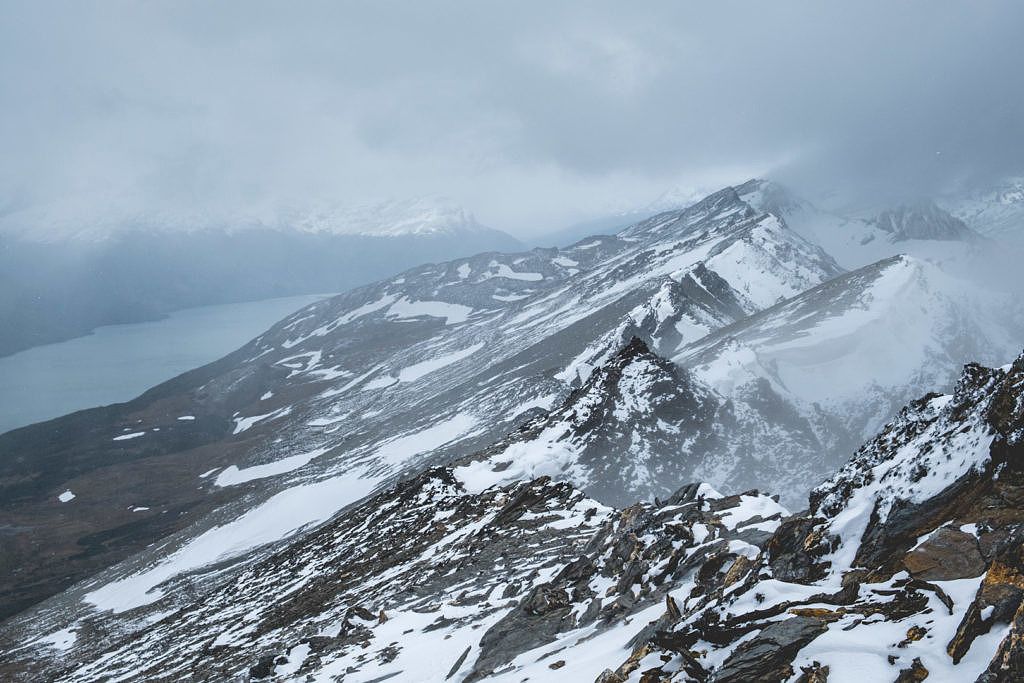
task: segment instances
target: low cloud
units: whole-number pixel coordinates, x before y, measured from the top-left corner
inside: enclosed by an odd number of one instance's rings
[[[1024,5],[1011,1],[940,3],[920,1],[899,3],[647,3],[334,3],[5,3],[0,28],[0,208],[4,222],[36,221],[43,231],[50,219],[83,222],[135,215],[254,217],[287,206],[324,202],[354,203],[427,194],[446,194],[469,206],[483,221],[521,235],[653,199],[674,184],[708,186],[754,174],[771,174],[811,194],[838,193],[852,201],[899,199],[1019,172],[1024,154],[1024,91],[1019,87]]]

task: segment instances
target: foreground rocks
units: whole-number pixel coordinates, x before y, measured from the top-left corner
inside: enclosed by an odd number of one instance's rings
[[[373,497],[272,556],[250,566],[208,594],[130,633],[105,628],[102,614],[69,625],[76,635],[59,659],[36,641],[10,650],[1,670],[10,680],[305,680],[522,680],[542,674],[607,683],[786,681],[821,683],[843,676],[852,661],[864,680],[1010,682],[1024,677],[1024,356],[1006,369],[967,367],[952,396],[930,395],[910,405],[838,473],[811,493],[808,511],[792,516],[773,498],[754,491],[726,497],[704,484],[688,484],[666,499],[615,510],[548,476],[481,487],[471,463],[434,468]]]

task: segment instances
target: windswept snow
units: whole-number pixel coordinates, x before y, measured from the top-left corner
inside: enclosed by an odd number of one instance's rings
[[[114,441],[122,441],[134,439],[145,435],[145,430],[140,432],[134,432],[120,435],[111,439]]]
[[[221,487],[236,485],[250,481],[280,475],[301,468],[315,458],[330,450],[326,448],[321,448],[305,453],[300,453],[269,463],[240,469],[235,464],[226,468],[216,477],[215,485]]]
[[[262,421],[270,419],[276,419],[290,414],[291,410],[290,406],[264,414],[248,417],[241,417],[235,418],[236,425],[232,433],[236,435],[249,429],[256,424]]]
[[[400,371],[398,377],[398,382],[414,382],[425,375],[457,362],[471,355],[482,348],[484,344],[480,342],[469,347],[412,365]]]
[[[435,449],[467,435],[478,425],[478,419],[469,413],[460,413],[431,427],[387,441],[373,452],[371,458],[393,465],[404,462],[415,456]]]
[[[70,490],[66,490],[57,496],[58,500],[62,503],[66,503],[69,502],[77,496]]]
[[[396,384],[400,381],[393,376],[385,374],[366,383],[361,389],[363,391],[371,391],[386,388]]]
[[[567,470],[575,463],[577,454],[568,444],[556,441],[519,442],[510,445],[503,454],[491,460],[474,461],[466,466],[455,468],[454,473],[469,493],[479,493],[493,486],[517,480],[528,481],[546,475],[557,479],[567,479]],[[509,464],[507,468],[499,470],[494,469],[494,460]]]
[[[343,325],[369,314],[388,307],[398,298],[394,295],[387,294],[377,300],[363,305],[338,318],[337,324]],[[319,336],[315,330],[312,336]]]
[[[164,594],[157,586],[178,575],[217,562],[237,557],[256,547],[281,540],[310,525],[324,521],[339,510],[370,492],[377,480],[361,477],[362,471],[351,471],[345,475],[285,489],[231,522],[206,531],[147,570],[107,583],[86,594],[84,599],[100,610],[109,610],[118,613],[154,602]]]
[[[290,649],[287,654],[287,663],[275,665],[274,674],[277,676],[288,676],[296,674],[311,651],[311,646],[307,643],[303,643]]]
[[[532,272],[521,272],[512,270],[507,264],[500,263],[492,261],[488,271],[482,276],[482,280],[494,278],[503,278],[517,280],[537,282],[544,279],[543,274]]]
[[[472,307],[439,301],[412,301],[405,297],[403,297],[390,306],[387,316],[400,320],[415,318],[424,316],[445,318],[448,325],[465,322],[473,311]]]
[[[65,628],[40,638],[35,642],[41,645],[61,651],[69,650],[75,643],[77,637],[75,631],[69,628]]]

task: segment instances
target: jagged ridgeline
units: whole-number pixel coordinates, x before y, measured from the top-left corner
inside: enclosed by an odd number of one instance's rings
[[[251,566],[198,601],[130,635],[94,633],[108,644],[68,669],[50,660],[47,674],[72,681],[197,679],[406,680],[786,681],[885,680],[1018,681],[1024,674],[1024,544],[1024,356],[1001,370],[968,365],[951,395],[929,394],[905,408],[838,473],[811,494],[809,511],[791,517],[775,499],[754,491],[726,497],[705,484],[686,486],[664,500],[616,509],[604,506],[575,487],[547,476],[480,488],[477,458],[431,469],[358,505],[300,541]]]
[[[566,248],[481,256],[429,265],[305,308],[227,357],[155,388],[132,402],[79,413],[0,436],[0,524],[9,529],[0,576],[3,622],[0,675],[17,680],[230,680],[235,679],[392,680],[800,680],[895,680],[899,675],[974,680],[1005,641],[1012,661],[1010,568],[1017,522],[1013,493],[1020,401],[1017,366],[958,374],[969,359],[998,367],[1021,350],[1018,306],[1011,298],[958,280],[931,262],[896,252],[955,242],[966,252],[987,243],[953,230],[918,230],[933,206],[850,228],[880,231],[892,252],[848,271],[812,240],[813,208],[758,180]],[[978,590],[1009,597],[1000,608],[988,597],[971,612]],[[952,392],[900,408],[929,391]]]

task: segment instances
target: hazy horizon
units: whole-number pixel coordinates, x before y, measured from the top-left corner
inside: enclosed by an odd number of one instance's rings
[[[293,206],[354,205],[429,195],[449,196],[487,225],[525,238],[586,219],[648,204],[672,189],[712,189],[754,176],[772,176],[808,194],[879,200],[934,194],[961,183],[990,181],[1019,171],[1024,127],[1024,98],[1016,86],[1024,52],[1017,31],[1024,22],[1024,5],[1012,2],[941,5],[919,1],[898,4],[871,2],[836,8],[805,4],[655,3],[642,12],[615,3],[486,5],[474,3],[310,3],[300,8],[263,3],[5,3],[0,31],[0,145],[0,223],[20,222],[35,231],[65,221],[89,223],[124,216],[264,216]]]

